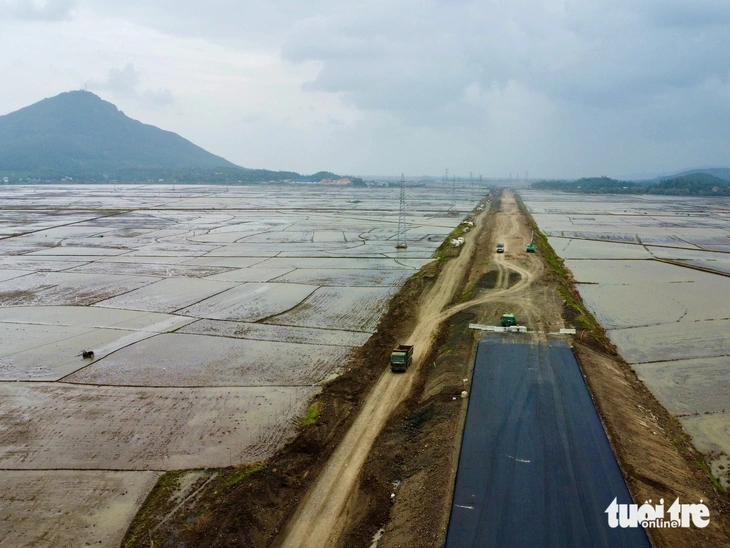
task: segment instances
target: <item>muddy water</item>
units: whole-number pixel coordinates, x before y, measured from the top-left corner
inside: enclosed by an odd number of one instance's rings
[[[573,273],[584,302],[606,329],[613,343],[663,405],[678,416],[699,450],[709,454],[713,471],[727,486],[730,481],[725,455],[730,455],[730,281],[730,198],[680,198],[672,197],[551,195],[527,190],[522,196],[539,226],[549,237],[550,243]]]

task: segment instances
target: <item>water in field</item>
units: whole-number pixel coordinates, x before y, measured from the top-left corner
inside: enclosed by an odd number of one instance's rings
[[[265,459],[295,432],[311,398],[344,367],[354,348],[367,342],[392,295],[433,256],[435,249],[474,206],[469,188],[457,201],[458,216],[451,213],[451,188],[428,187],[408,190],[407,250],[396,250],[400,190],[287,186],[72,185],[56,186],[4,186],[0,204],[0,396],[2,403],[0,434],[0,522],[14,526],[11,544],[36,545],[39,538],[59,545],[91,543],[118,544],[130,519],[163,469],[216,467]],[[75,531],[79,536],[70,541],[63,531]]]

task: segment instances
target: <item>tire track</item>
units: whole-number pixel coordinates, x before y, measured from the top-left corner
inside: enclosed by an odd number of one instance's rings
[[[413,366],[405,374],[394,375],[386,368],[367,398],[358,416],[294,514],[277,545],[287,548],[323,547],[328,548],[336,546],[347,521],[347,507],[361,470],[376,438],[395,409],[409,394],[423,361],[433,344],[440,325],[453,314],[472,306],[519,295],[527,290],[542,270],[541,263],[533,258],[525,269],[504,258],[499,259],[500,268],[504,270],[502,288],[467,302],[448,307],[474,253],[477,239],[474,235],[484,229],[488,220],[487,213],[480,213],[476,218],[475,228],[465,243],[460,255],[445,265],[436,282],[422,302],[417,324],[406,343],[415,345]],[[502,210],[494,215],[498,237],[508,236],[511,242],[519,242],[525,239],[519,225],[519,214],[513,192],[505,191],[502,200]],[[509,271],[519,272],[521,280],[512,287],[508,287]]]

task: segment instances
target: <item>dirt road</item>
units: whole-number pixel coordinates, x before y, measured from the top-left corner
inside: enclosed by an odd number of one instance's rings
[[[508,299],[514,304],[542,271],[542,263],[521,252],[529,239],[525,226],[518,222],[519,213],[514,195],[508,191],[503,194],[500,210],[490,222],[496,223],[495,236],[507,245],[507,254],[494,256],[500,270],[500,286],[480,298],[448,307],[463,279],[468,275],[467,268],[475,248],[476,234],[485,228],[488,218],[486,212],[476,216],[474,229],[467,238],[460,255],[448,263],[422,303],[418,315],[418,321],[406,344],[414,344],[414,365],[405,375],[394,375],[386,369],[367,398],[359,415],[290,521],[282,544],[285,548],[318,547],[331,547],[336,545],[345,523],[347,505],[359,474],[375,439],[395,409],[409,394],[418,370],[433,343],[441,322],[458,312],[477,304]],[[507,288],[508,271],[518,272],[521,277],[519,283]],[[522,310],[528,310],[535,316],[529,297],[521,301]]]
[[[415,545],[432,548],[443,546],[449,521],[449,506],[444,503],[454,485],[452,471],[456,466],[463,416],[457,411],[460,401],[452,398],[461,389],[460,380],[468,375],[469,346],[475,341],[463,320],[494,324],[502,312],[514,311],[518,317],[537,332],[524,340],[539,341],[580,313],[574,305],[566,306],[564,293],[574,291],[569,273],[562,280],[559,273],[553,274],[541,260],[543,250],[534,255],[525,253],[525,246],[530,237],[527,218],[520,214],[511,195],[505,192],[500,212],[490,216],[491,230],[484,235],[468,279],[469,286],[484,280],[492,280],[482,296],[437,313],[436,323],[443,318],[448,325],[448,347],[439,357],[434,367],[421,368],[420,376],[424,385],[420,398],[412,399],[402,417],[392,422],[376,443],[366,466],[367,475],[388,487],[367,499],[365,486],[359,488],[360,500],[371,505],[381,504],[391,492],[393,480],[400,480],[393,507],[389,509],[387,520],[374,515],[367,526],[356,527],[360,507],[352,506],[353,526],[348,533],[349,545],[367,546],[367,538],[380,528],[385,531],[378,543],[379,548],[398,548]],[[716,490],[701,466],[704,457],[696,452],[679,422],[665,410],[609,344],[588,335],[585,340],[575,337],[571,343],[634,502],[676,499],[707,502],[712,518],[707,528],[647,529],[652,545],[657,547],[726,546],[730,538],[728,495]],[[505,243],[506,253],[498,255],[493,251],[497,242]]]

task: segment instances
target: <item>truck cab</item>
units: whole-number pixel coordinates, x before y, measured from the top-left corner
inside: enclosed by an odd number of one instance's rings
[[[516,318],[514,313],[507,313],[503,314],[500,320],[501,322],[501,326],[504,327],[508,327],[517,325]]]

